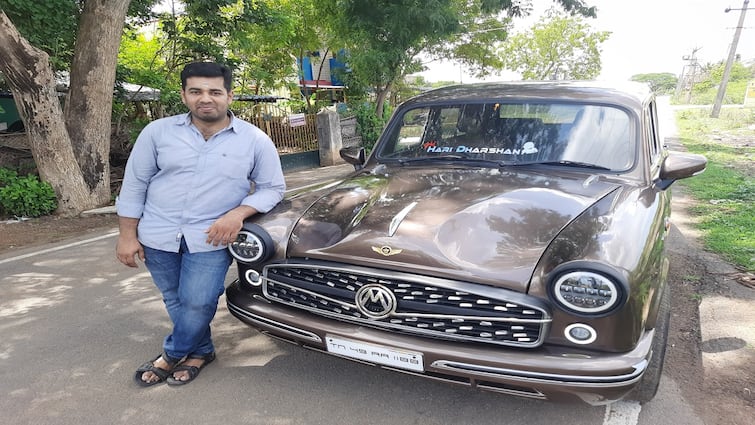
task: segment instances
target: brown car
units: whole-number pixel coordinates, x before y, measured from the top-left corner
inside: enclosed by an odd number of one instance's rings
[[[644,85],[611,86],[588,82],[523,82],[458,85],[427,92],[399,105],[368,159],[360,148],[340,152],[357,169],[348,179],[323,183],[286,198],[273,211],[250,220],[230,250],[237,261],[239,279],[227,288],[227,305],[234,317],[267,334],[338,356],[426,377],[524,397],[604,404],[626,397],[644,402],[654,397],[662,372],[670,309],[664,242],[670,227],[670,184],[705,170],[705,157],[666,151],[659,131],[656,98]]]

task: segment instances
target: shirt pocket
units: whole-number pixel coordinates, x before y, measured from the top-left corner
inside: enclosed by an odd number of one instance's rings
[[[244,156],[238,156],[231,153],[220,153],[222,154],[212,155],[213,166],[218,167],[220,174],[224,177],[231,180],[241,180],[248,181],[250,173],[250,161],[248,157]]]

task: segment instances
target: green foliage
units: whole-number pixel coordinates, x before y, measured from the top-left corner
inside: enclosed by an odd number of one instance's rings
[[[731,105],[736,104],[741,105],[743,102],[748,81],[730,81],[727,85],[725,94],[722,101],[722,104]],[[692,104],[705,105],[709,105],[714,104],[718,93],[718,86],[702,89],[696,86],[693,90],[690,103]]]
[[[714,103],[718,94],[718,87],[722,80],[725,64],[723,61],[715,64],[710,64],[703,67],[701,76],[698,81],[693,86],[691,90],[685,89],[672,98],[673,103],[684,104],[709,105]],[[742,104],[744,99],[747,85],[750,80],[755,79],[755,66],[746,67],[740,62],[733,62],[729,78],[722,104]]]
[[[137,117],[130,121],[127,125],[127,129],[129,140],[130,145],[133,145],[141,132],[151,121],[149,118],[143,117]]]
[[[21,217],[37,217],[49,214],[57,208],[57,201],[55,193],[49,183],[40,181],[36,175],[31,174],[21,177],[18,176],[16,172],[5,168],[0,168],[0,212],[5,215]]]
[[[24,38],[36,47],[46,52],[50,57],[50,62],[54,71],[68,70],[72,59],[79,18],[83,7],[83,0],[1,0],[0,9],[4,11]],[[129,14],[134,24],[145,23],[149,18],[149,10],[159,0],[131,0],[129,7]]]
[[[14,170],[0,167],[0,188],[14,181],[18,178],[18,173]]]
[[[648,84],[653,92],[657,95],[669,95],[674,93],[678,82],[677,76],[671,73],[651,73],[647,74],[639,74],[635,75],[630,78],[631,81],[644,82]]]
[[[79,2],[74,0],[48,0],[44,1],[32,0],[3,0],[0,7],[10,19],[18,30],[30,43],[48,54],[54,70],[67,69],[72,58],[78,19],[81,12]]]
[[[750,271],[755,271],[755,184],[753,177],[752,159],[755,154],[755,147],[747,143],[720,143],[722,137],[738,140],[755,139],[755,110],[748,108],[723,108],[719,118],[710,118],[708,108],[681,111],[677,113],[677,120],[684,145],[691,152],[703,154],[708,158],[708,166],[704,173],[691,179],[682,180],[680,184],[686,187],[699,203],[694,209],[698,227],[703,231],[703,240],[707,249],[721,254],[733,263]]]
[[[375,115],[375,109],[374,105],[366,102],[349,103],[349,112],[353,114],[356,118],[357,124],[357,129],[362,139],[362,145],[368,153],[372,150],[375,144],[383,130],[390,116],[390,111],[388,107],[384,107],[382,116]]]
[[[722,81],[725,68],[725,62],[718,62],[720,63],[707,65],[704,69],[704,77],[702,80],[695,84],[695,91],[704,91],[711,88],[717,88],[720,82]],[[732,66],[729,75],[729,83],[740,81],[746,81],[753,78],[753,71],[739,62],[737,61],[732,63]]]
[[[154,15],[152,11],[153,6],[164,1],[165,0],[130,0],[127,16],[129,17],[126,22],[126,28],[137,28],[147,24],[154,19]]]
[[[177,70],[171,69],[166,61],[164,52],[166,40],[155,37],[148,37],[138,32],[128,30],[124,32],[119,50],[116,78],[116,90],[121,96],[116,97],[114,117],[124,117],[127,121],[134,120],[133,126],[128,121],[125,125],[130,125],[129,132],[139,131],[149,119],[142,111],[134,111],[136,105],[132,102],[124,102],[123,97],[124,91],[121,86],[122,81],[153,88],[160,90],[160,96],[161,106],[168,115],[186,111],[180,97],[180,79]],[[135,140],[132,134],[131,141]]]
[[[339,3],[337,8],[331,10],[343,37],[342,42],[349,51],[349,65],[353,72],[357,75],[378,93],[385,91],[392,83],[404,75],[419,70],[415,57],[423,46],[439,42],[445,37],[459,31],[459,17],[452,0],[433,0],[425,2],[417,2],[413,0],[348,0]],[[378,9],[383,13],[373,13]]]
[[[610,37],[610,31],[594,32],[581,16],[572,16],[550,9],[529,31],[508,38],[500,53],[503,58],[504,67],[512,71],[519,72],[524,80],[569,79],[592,79],[597,77],[601,71],[600,45]]]
[[[234,70],[234,93],[239,94],[259,94],[283,87],[286,81],[296,77],[296,69],[290,55],[303,51],[314,50],[322,46],[315,31],[323,18],[312,5],[312,0],[237,0],[184,0],[185,7],[182,13],[162,13],[159,17],[158,43],[162,48],[159,53],[164,61],[168,81],[178,81],[178,74],[186,63],[198,60],[210,60],[226,64]],[[167,110],[174,112],[182,108],[176,104]]]
[[[399,104],[429,88],[433,85],[420,76],[411,78],[407,78],[399,81],[395,84],[391,93],[391,104],[394,105],[400,105]]]
[[[131,31],[125,31],[122,37],[118,55],[118,76],[120,81],[126,81],[134,84],[157,88],[166,87],[165,60],[159,55],[162,48],[159,40],[155,37],[148,38],[142,33]]]

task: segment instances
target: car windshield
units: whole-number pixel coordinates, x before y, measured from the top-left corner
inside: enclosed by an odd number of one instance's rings
[[[479,103],[424,107],[406,110],[397,120],[399,124],[392,127],[378,149],[377,155],[380,160],[408,163],[437,160],[472,160],[493,161],[502,165],[511,165],[541,163],[621,171],[629,169],[633,165],[636,150],[630,117],[623,109],[604,105],[545,103]]]

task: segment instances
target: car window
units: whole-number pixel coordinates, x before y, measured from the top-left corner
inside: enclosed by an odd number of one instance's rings
[[[398,124],[392,127],[379,148],[378,158],[388,160],[432,158],[450,154],[469,160],[491,160],[509,163],[562,162],[582,163],[617,171],[625,170],[633,166],[636,149],[632,136],[632,121],[624,110],[610,106],[582,104],[482,103],[425,107],[409,109],[397,120]]]
[[[660,167],[660,162],[662,155],[662,135],[657,132],[659,126],[656,106],[655,102],[651,102],[645,110],[644,115],[645,127],[647,134],[647,148],[649,155],[649,163],[656,169]]]

